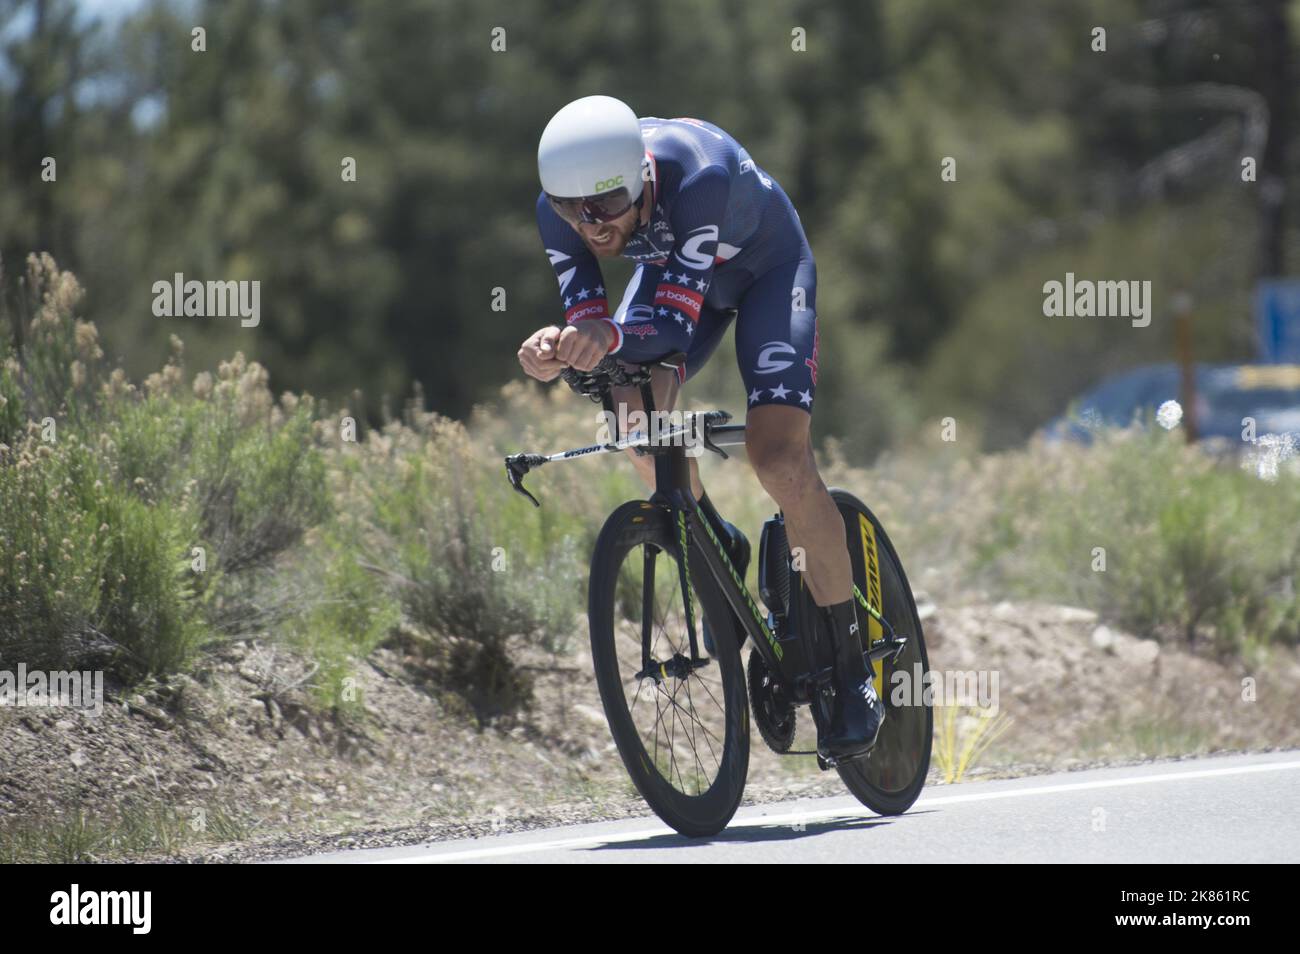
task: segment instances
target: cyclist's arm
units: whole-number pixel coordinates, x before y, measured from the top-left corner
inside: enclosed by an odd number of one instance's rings
[[[615,332],[611,345],[611,350],[616,350],[622,341],[622,333],[610,316],[607,294],[598,262],[576,232],[551,207],[542,192],[537,203],[537,220],[539,233],[559,284],[566,324],[584,320],[601,320],[612,326]]]
[[[729,196],[730,176],[723,166],[706,166],[687,179],[676,197],[669,219],[676,245],[662,265],[644,265],[641,278],[627,309],[619,318],[622,324],[622,341],[612,353],[629,362],[640,363],[652,361],[671,353],[687,351],[699,321],[705,293],[713,277],[720,226]]]

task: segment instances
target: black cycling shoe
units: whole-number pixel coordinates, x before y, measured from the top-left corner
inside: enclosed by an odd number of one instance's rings
[[[831,725],[823,738],[819,738],[817,749],[822,758],[840,761],[863,755],[874,746],[885,716],[885,708],[875,692],[873,667],[868,664],[862,649],[855,603],[850,600],[843,603],[821,608],[826,615],[835,649],[835,682],[836,692]]]
[[[744,580],[750,558],[750,543],[742,532],[726,520],[720,520],[724,532],[718,533],[719,539],[735,567],[739,577]],[[702,617],[702,637],[704,650],[711,656],[717,657],[707,617]],[[747,636],[742,628],[737,627],[738,650]]]

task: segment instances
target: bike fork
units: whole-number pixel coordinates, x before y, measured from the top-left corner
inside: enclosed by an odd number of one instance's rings
[[[678,569],[679,583],[682,591],[691,657],[694,661],[700,659],[696,633],[689,568],[689,538],[686,511],[679,507],[674,509],[677,534],[676,538],[679,551]]]

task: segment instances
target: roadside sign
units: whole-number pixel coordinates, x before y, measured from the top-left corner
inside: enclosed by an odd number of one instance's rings
[[[1300,278],[1261,281],[1257,284],[1254,299],[1256,327],[1259,347],[1259,359],[1265,362],[1300,363]]]

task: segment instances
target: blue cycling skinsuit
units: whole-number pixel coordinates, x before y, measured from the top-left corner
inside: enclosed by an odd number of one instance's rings
[[[598,261],[575,230],[551,208],[543,192],[536,203],[539,233],[558,280],[567,322],[593,319],[611,321],[618,332],[610,352],[629,362],[647,362],[681,350],[688,355],[682,379],[689,379],[715,350],[733,316],[736,320],[736,352],[750,407],[779,403],[811,411],[817,380],[816,267],[797,212],[779,184],[754,163],[745,149],[718,126],[696,119],[639,119],[651,170],[644,197],[654,205],[650,222],[634,231],[621,255],[639,263],[617,309],[611,314]]]

